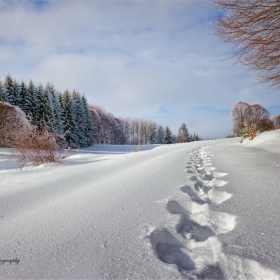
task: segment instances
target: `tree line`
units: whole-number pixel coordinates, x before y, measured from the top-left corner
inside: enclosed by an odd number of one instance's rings
[[[28,85],[23,81],[19,83],[9,75],[7,75],[3,84],[0,79],[0,101],[5,102],[18,107],[24,112],[31,124],[39,130],[46,126],[47,126],[51,133],[62,135],[61,144],[66,147],[76,148],[77,147],[86,147],[92,145],[94,142],[94,126],[91,117],[86,97],[75,90],[70,93],[67,89],[63,94],[57,91],[52,84],[48,83],[44,88],[42,84],[37,85],[36,87],[31,79]]]
[[[168,126],[165,127],[155,122],[154,121],[136,118],[132,119],[129,117],[124,118],[120,117],[116,118],[113,114],[107,112],[103,107],[95,105],[89,105],[89,107],[96,130],[95,135],[95,140],[96,144],[138,144],[142,145],[149,144],[168,144],[182,142],[188,142],[202,140],[196,133],[190,134],[185,124],[179,130],[178,135],[173,134]]]
[[[168,126],[165,127],[150,120],[116,117],[112,114],[107,112],[103,107],[95,105],[89,105],[85,96],[74,90],[71,93],[68,89],[62,93],[56,90],[54,86],[49,82],[44,88],[42,84],[35,85],[31,79],[28,85],[23,81],[19,83],[8,74],[2,83],[0,79],[0,101],[19,107],[26,115],[31,124],[39,130],[47,125],[51,133],[55,133],[63,136],[61,142],[64,147],[69,147],[73,148],[90,146],[94,144],[117,144],[121,145],[126,144],[166,144],[188,142],[202,140],[196,133],[189,133],[185,123],[180,127],[177,135],[173,134]]]

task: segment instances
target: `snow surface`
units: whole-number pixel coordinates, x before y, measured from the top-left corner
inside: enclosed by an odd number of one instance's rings
[[[213,140],[179,144],[142,146],[144,151],[132,153],[137,147],[100,145],[72,152],[61,164],[43,165],[35,168],[28,166],[20,172],[7,149],[0,149],[0,247],[0,278],[100,279],[280,279],[280,241],[279,237],[280,225],[278,206],[280,199],[279,183],[280,153],[279,145],[280,131],[260,133],[253,141],[239,144],[240,138]]]

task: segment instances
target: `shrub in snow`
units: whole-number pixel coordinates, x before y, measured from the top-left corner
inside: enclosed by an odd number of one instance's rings
[[[58,143],[58,141],[61,137],[57,135],[50,132],[48,126],[41,127],[40,131],[34,126],[32,126],[32,129],[28,131],[21,131],[13,133],[13,155],[17,158],[17,162],[20,168],[24,167],[29,161],[31,164],[36,166],[45,163],[59,163],[61,158],[63,151],[62,147]]]

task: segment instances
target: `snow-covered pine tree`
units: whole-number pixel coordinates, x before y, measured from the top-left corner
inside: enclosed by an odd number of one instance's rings
[[[54,87],[52,84],[48,83],[45,88],[45,92],[47,92],[50,98],[52,109],[52,118],[51,123],[52,121],[52,127],[54,132],[62,135],[64,131],[63,130],[62,120],[61,111],[61,104],[59,101],[59,93],[56,92]]]
[[[0,101],[2,102],[6,102],[5,99],[4,88],[1,78],[0,81]]]
[[[160,125],[159,124],[157,131],[157,143],[160,144],[164,144],[164,131],[162,126]]]
[[[86,131],[86,117],[85,112],[82,101],[80,93],[74,90],[71,95],[72,97],[75,113],[75,121],[77,125],[76,128],[77,144],[81,147],[85,147],[87,146]]]
[[[21,99],[20,92],[19,94],[20,87],[19,89],[19,84],[14,78],[13,83],[13,90],[15,106],[20,106],[22,100]]]
[[[31,79],[27,88],[27,92],[25,100],[25,112],[27,116],[33,125],[36,125],[36,110],[37,106],[36,91],[35,87],[32,81]]]
[[[164,136],[164,143],[167,144],[171,144],[172,142],[172,135],[171,131],[168,126],[166,126]]]
[[[72,148],[77,148],[77,141],[78,143],[76,132],[76,127],[77,125],[75,121],[75,110],[73,102],[71,95],[67,89],[63,94],[61,98],[62,110],[62,121],[64,130],[64,134],[66,142],[66,145],[71,147]]]
[[[155,144],[157,142],[156,135],[156,126],[155,122],[151,121],[150,120],[147,126],[147,135],[148,143],[151,144]]]
[[[43,114],[47,112],[44,112],[44,107],[43,109],[44,104],[43,97],[44,93],[44,89],[42,84],[39,84],[39,86],[35,87],[36,105],[34,108],[34,114],[33,112],[34,119],[33,121],[35,126],[39,129],[41,129],[43,124],[44,117]],[[48,123],[47,124],[48,126]]]
[[[13,81],[12,77],[8,74],[5,79],[4,82],[4,96],[5,102],[12,104],[10,105],[15,105],[16,103],[16,93],[14,92]]]
[[[85,114],[85,129],[86,145],[89,146],[93,145],[94,143],[94,126],[93,122],[89,108],[89,106],[86,98],[84,94],[82,97],[82,102]]]
[[[40,116],[41,126],[47,125],[51,133],[56,131],[55,124],[54,110],[52,102],[52,97],[50,93],[47,89],[48,88],[43,89],[43,85],[39,90],[40,85],[38,88],[40,93],[42,90],[42,103],[40,107]]]
[[[27,102],[26,103],[27,95],[27,87],[23,80],[22,81],[19,85],[19,89],[18,96],[19,103],[18,105],[25,114],[27,115],[27,104],[26,106]]]
[[[189,133],[185,123],[183,123],[179,129],[178,133],[177,142],[180,143],[188,142],[189,140]]]

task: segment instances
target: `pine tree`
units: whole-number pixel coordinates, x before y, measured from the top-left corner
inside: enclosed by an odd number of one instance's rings
[[[0,100],[1,102],[5,102],[5,100],[4,87],[2,82],[0,78]]]
[[[85,134],[87,142],[86,143],[87,146],[90,146],[94,144],[94,126],[93,122],[89,108],[87,100],[85,96],[83,94],[82,99],[82,101],[85,114],[85,121],[86,119],[85,126]]]
[[[171,131],[167,125],[165,130],[164,137],[164,143],[167,144],[171,144],[172,142],[172,135]]]
[[[156,126],[155,122],[151,121],[150,121],[147,126],[147,139],[149,144],[155,144],[157,142],[156,135]]]
[[[27,92],[25,100],[25,112],[27,116],[31,121],[33,125],[36,125],[36,110],[37,106],[36,91],[35,87],[31,79],[30,81],[27,90]]]
[[[54,110],[52,102],[52,97],[47,89],[44,90],[42,85],[42,87],[39,86],[39,92],[42,92],[41,96],[42,102],[41,100],[42,103],[40,107],[40,120],[41,124],[39,125],[47,125],[51,133],[56,131],[55,126],[54,114]]]
[[[164,144],[164,131],[162,126],[161,125],[158,127],[157,134],[157,143],[160,144]]]
[[[13,88],[14,100],[14,105],[16,106],[20,106],[21,102],[19,91],[19,85],[18,83],[14,78],[13,82],[13,86],[12,84]]]
[[[183,123],[179,129],[178,133],[177,142],[179,143],[188,142],[189,140],[189,133],[185,123]]]
[[[64,134],[67,145],[71,147],[72,148],[77,148],[77,143],[78,141],[76,133],[77,128],[76,130],[77,125],[75,121],[75,110],[73,102],[71,95],[67,89],[63,94],[61,98],[62,110],[62,119],[64,131]]]
[[[19,91],[18,95],[19,103],[18,105],[27,116],[28,107],[27,104],[27,89],[26,84],[22,81],[19,86]]]
[[[74,90],[72,93],[72,97],[75,114],[75,120],[76,124],[77,124],[75,133],[77,137],[77,143],[80,147],[84,147],[87,146],[86,131],[86,119],[85,112],[82,101],[80,93]]]
[[[33,112],[34,119],[34,123],[37,128],[41,129],[43,124],[43,122],[45,119],[44,113],[48,113],[46,112],[44,112],[44,99],[43,101],[44,94],[44,90],[42,84],[38,84],[40,85],[36,87],[35,88],[36,104],[34,108],[34,114]],[[48,123],[45,124],[48,125]]]
[[[59,134],[63,134],[62,116],[61,114],[62,110],[60,101],[59,100],[59,93],[56,92],[54,86],[51,84],[49,83],[46,85],[45,92],[47,92],[50,98],[51,107],[52,113],[51,125],[54,132]]]
[[[8,74],[5,79],[4,82],[4,96],[5,102],[12,104],[10,105],[15,105],[16,103],[16,94],[14,90],[13,84],[13,80],[9,74]]]

